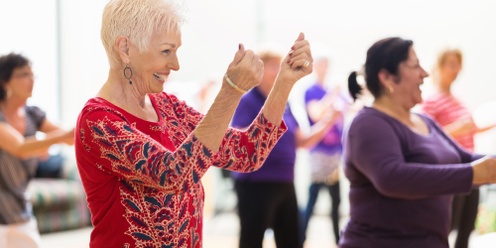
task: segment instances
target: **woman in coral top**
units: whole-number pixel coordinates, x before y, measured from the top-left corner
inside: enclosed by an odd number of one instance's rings
[[[435,84],[436,92],[424,100],[421,106],[423,111],[428,114],[442,126],[445,132],[449,134],[456,142],[469,151],[474,152],[474,136],[478,133],[488,130],[495,125],[482,128],[477,126],[469,109],[465,107],[461,100],[452,94],[451,87],[456,80],[462,68],[463,57],[461,51],[457,49],[448,48],[440,52],[438,57],[433,80]],[[455,196],[452,206],[452,229],[458,229],[455,244],[455,248],[468,248],[470,234],[474,229],[475,221],[477,216],[479,200],[479,189],[474,187],[469,194],[460,194]]]
[[[93,228],[89,247],[202,247],[202,225],[204,193],[200,179],[211,165],[235,171],[245,172],[257,170],[286,129],[282,117],[289,94],[295,82],[312,71],[312,59],[308,43],[302,34],[298,37],[284,61],[278,79],[258,116],[245,131],[227,128],[243,93],[259,84],[263,73],[263,64],[255,54],[241,45],[227,69],[221,89],[206,115],[201,114],[170,94],[162,91],[170,72],[179,70],[177,51],[181,45],[180,26],[184,19],[175,5],[168,1],[154,0],[115,0],[108,3],[103,12],[101,36],[110,64],[108,79],[96,96],[87,102],[78,118],[75,142],[77,162],[92,217]]]

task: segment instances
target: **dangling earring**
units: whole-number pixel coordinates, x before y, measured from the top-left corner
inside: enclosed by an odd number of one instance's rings
[[[389,86],[388,89],[390,94],[393,94],[394,92],[394,88],[391,86]]]
[[[132,78],[133,73],[132,69],[126,64],[126,65],[123,71],[124,77],[129,80],[129,84],[132,85],[131,76]]]

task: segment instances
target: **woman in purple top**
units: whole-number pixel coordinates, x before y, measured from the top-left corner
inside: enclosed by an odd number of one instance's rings
[[[300,248],[303,242],[299,235],[298,211],[296,195],[294,185],[294,169],[296,157],[296,148],[301,147],[307,147],[315,145],[328,131],[332,125],[330,117],[324,119],[313,126],[309,133],[304,133],[300,128],[288,105],[287,104],[283,117],[287,130],[274,147],[259,170],[248,173],[232,173],[235,182],[234,186],[238,200],[238,212],[240,220],[240,229],[239,248],[262,248],[264,234],[267,228],[272,228],[274,232],[274,239],[278,248]],[[246,128],[253,120],[259,112],[269,94],[269,90],[273,84],[282,79],[278,75],[283,58],[276,48],[268,48],[257,52],[264,65],[264,73],[261,83],[243,96],[232,119],[232,126],[238,128]]]
[[[344,136],[344,171],[350,182],[350,219],[342,234],[339,247],[346,248],[364,248],[371,247],[388,248],[449,247],[448,238],[450,227],[450,208],[453,194],[469,192],[474,184],[478,185],[496,182],[496,159],[472,154],[461,148],[454,142],[429,118],[411,112],[411,108],[422,101],[420,86],[428,75],[420,65],[411,41],[395,37],[381,40],[368,49],[365,67],[365,79],[367,88],[374,97],[373,106],[363,108],[346,129]],[[352,72],[349,78],[349,90],[355,101],[363,89],[357,82],[357,72]]]
[[[304,96],[306,111],[310,126],[315,125],[321,119],[330,114],[333,116],[333,123],[331,128],[319,143],[310,149],[308,162],[310,166],[310,185],[308,191],[308,198],[303,217],[302,225],[303,239],[306,239],[306,232],[316,204],[320,191],[322,188],[328,191],[331,202],[330,216],[332,221],[334,240],[338,245],[340,232],[339,223],[339,206],[341,201],[339,177],[339,166],[342,160],[342,135],[344,124],[344,114],[348,106],[349,101],[337,86],[330,88],[326,87],[325,80],[327,75],[330,60],[328,56],[321,54],[314,57],[314,70],[316,78],[315,82],[306,90]]]

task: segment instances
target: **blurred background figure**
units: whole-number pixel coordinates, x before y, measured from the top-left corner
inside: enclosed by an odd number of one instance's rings
[[[310,125],[313,126],[328,115],[332,115],[331,124],[331,128],[325,135],[320,142],[310,149],[309,163],[311,172],[311,183],[309,187],[308,200],[304,212],[304,216],[302,225],[303,237],[306,240],[306,232],[321,188],[325,188],[329,192],[331,201],[331,208],[330,215],[332,222],[334,239],[337,245],[339,241],[339,208],[341,199],[340,194],[339,171],[339,166],[341,161],[342,147],[341,141],[344,123],[344,116],[350,102],[341,91],[338,86],[330,87],[326,82],[330,62],[329,53],[321,48],[321,51],[314,50],[314,71],[315,79],[313,83],[306,91],[304,96],[307,115]]]
[[[40,158],[47,156],[49,147],[58,143],[73,144],[74,130],[65,131],[48,120],[44,111],[35,106],[28,106],[27,101],[32,95],[34,79],[30,60],[19,54],[12,53],[0,57],[0,184],[0,248],[25,248],[40,247],[40,237],[36,220],[33,215],[29,197],[26,192],[28,182],[35,175]],[[40,139],[35,136],[38,131],[45,133],[45,137]]]
[[[294,170],[296,158],[296,148],[301,147],[307,147],[315,145],[328,131],[332,125],[330,114],[313,126],[309,133],[303,133],[290,108],[287,104],[283,119],[288,129],[275,146],[261,168],[255,172],[247,173],[231,172],[235,182],[234,186],[238,201],[237,207],[240,220],[240,232],[239,247],[244,248],[262,247],[265,231],[270,227],[274,232],[274,236],[277,247],[281,248],[302,247],[302,239],[300,235],[299,214],[294,183]],[[232,126],[237,128],[244,129],[256,118],[277,78],[283,58],[278,49],[271,46],[258,51],[258,55],[264,64],[264,74],[260,85],[256,87],[243,96],[232,120]]]
[[[453,95],[451,90],[462,68],[463,58],[462,52],[458,49],[454,48],[448,48],[443,50],[439,53],[433,74],[434,92],[431,96],[426,97],[421,106],[423,112],[429,115],[442,126],[445,132],[449,135],[464,148],[471,152],[474,152],[474,136],[478,133],[486,131],[494,127],[494,124],[486,127],[478,127],[475,122],[470,111],[459,98]],[[475,188],[468,194],[456,195],[453,201],[452,208],[452,221],[451,226],[452,230],[458,230],[455,243],[455,248],[468,248],[470,234],[474,229],[475,220],[477,216],[479,200],[479,188]]]

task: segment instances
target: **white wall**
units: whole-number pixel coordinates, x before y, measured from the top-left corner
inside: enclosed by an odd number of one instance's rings
[[[57,57],[58,55],[56,1],[52,0],[39,1],[33,0],[22,0],[10,1],[2,0],[0,3],[0,56],[13,52],[22,54],[31,60],[33,72],[35,75],[35,83],[33,91],[33,97],[29,100],[29,104],[37,105],[46,110],[49,118],[56,121],[59,121],[59,109],[58,66]]]
[[[426,69],[431,69],[438,51],[446,45],[454,45],[460,47],[464,53],[465,59],[464,69],[456,86],[456,92],[461,94],[471,108],[493,99],[492,90],[496,86],[496,81],[491,73],[496,63],[494,59],[496,55],[496,15],[492,14],[496,7],[496,2],[488,0],[463,1],[457,0],[452,1],[406,0],[401,1],[389,0],[370,0],[330,1],[308,0],[304,2],[296,0],[280,1],[267,1],[268,8],[267,27],[268,39],[287,43],[293,39],[298,31],[304,31],[310,41],[321,42],[329,45],[333,50],[334,55],[331,78],[334,83],[345,84],[349,72],[360,68],[365,61],[366,50],[376,40],[389,36],[399,36],[412,39],[421,62]]]
[[[416,49],[423,65],[428,69],[432,67],[437,51],[444,46],[454,44],[463,50],[465,57],[464,68],[455,89],[472,109],[492,99],[495,86],[491,73],[496,55],[496,32],[492,32],[496,24],[496,16],[490,11],[496,9],[496,2],[487,0],[459,1],[448,1],[408,0],[404,1],[384,0],[369,1],[363,0],[340,1],[298,0],[274,0],[270,1],[254,0],[240,1],[216,0],[203,1],[197,0],[185,1],[189,20],[183,27],[183,46],[179,51],[181,70],[171,75],[171,81],[182,82],[194,81],[200,84],[210,78],[220,80],[239,43],[243,43],[249,48],[253,48],[260,42],[270,41],[288,49],[299,32],[304,31],[311,42],[325,43],[331,47],[334,55],[330,79],[333,83],[344,84],[348,73],[359,68],[364,62],[366,49],[376,40],[383,37],[397,35],[414,40]],[[107,64],[103,48],[99,40],[101,13],[106,0],[89,0],[87,1],[61,1],[61,29],[63,114],[65,121],[73,120],[86,98],[93,96],[106,78]]]
[[[88,1],[59,1],[60,15],[60,38],[61,42],[60,47],[61,51],[60,62],[61,68],[62,114],[64,123],[68,125],[75,125],[77,117],[85,102],[90,98],[94,96],[106,79],[108,71],[108,64],[104,49],[100,41],[100,35],[101,15],[106,1],[100,0],[92,0]]]
[[[496,2],[488,0],[441,0],[437,1],[419,0],[407,0],[403,1],[385,0],[368,1],[364,0],[336,1],[300,0],[248,0],[244,1],[212,0],[207,1],[185,0],[189,22],[183,26],[183,47],[179,50],[181,70],[171,76],[171,81],[200,83],[212,78],[220,80],[239,43],[244,43],[249,49],[261,42],[269,41],[288,48],[299,32],[304,31],[311,42],[328,44],[333,50],[333,61],[330,79],[333,83],[344,84],[349,71],[359,68],[364,61],[366,49],[376,40],[388,36],[397,35],[414,40],[419,57],[426,68],[431,68],[437,52],[442,46],[453,44],[461,48],[465,56],[465,64],[455,89],[472,109],[491,100],[494,87],[492,74],[496,53],[496,15],[491,14],[496,7]],[[28,0],[7,1],[1,0],[0,5],[0,26],[2,30],[0,53],[4,54],[13,51],[23,53],[33,61],[33,69],[37,76],[33,102],[43,107],[57,119],[59,107],[63,121],[68,125],[74,121],[83,103],[97,91],[106,78],[108,67],[106,57],[99,38],[101,15],[106,0],[73,1],[49,0],[42,1]],[[60,23],[57,27],[57,5],[59,5]],[[60,40],[56,37],[59,28]],[[61,94],[59,103],[58,90]]]

